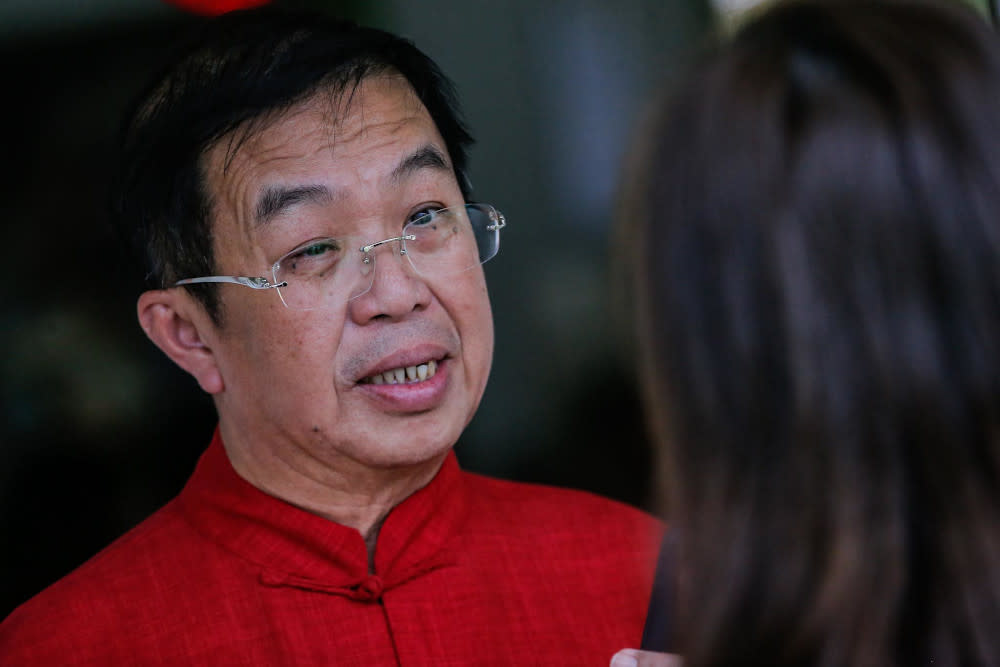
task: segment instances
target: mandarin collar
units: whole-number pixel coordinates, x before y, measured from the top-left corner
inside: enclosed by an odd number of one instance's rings
[[[218,428],[211,443],[198,462],[195,471],[177,499],[183,514],[201,535],[260,568],[260,583],[273,586],[289,586],[336,593],[359,599],[379,598],[381,592],[435,569],[459,563],[459,552],[448,547],[466,519],[465,484],[454,452],[450,451],[433,480],[390,511],[379,532],[374,559],[374,573],[369,573],[367,548],[359,531],[310,513],[259,490],[236,473],[226,454]]]

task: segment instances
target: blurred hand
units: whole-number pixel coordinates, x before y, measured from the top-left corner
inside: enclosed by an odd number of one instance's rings
[[[674,654],[658,653],[643,651],[632,649],[625,649],[615,654],[611,661],[611,667],[682,667],[682,661],[680,656]]]

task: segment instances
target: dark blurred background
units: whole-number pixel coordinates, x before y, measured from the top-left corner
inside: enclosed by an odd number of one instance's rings
[[[135,301],[141,285],[113,239],[105,214],[118,130],[124,110],[185,27],[201,19],[157,0],[3,0],[0,4],[0,89],[3,93],[3,195],[0,199],[0,351],[0,616],[73,568],[177,494],[211,436],[215,421],[212,402],[144,337],[135,320]],[[654,507],[648,447],[637,397],[629,323],[612,279],[609,248],[620,163],[649,94],[701,40],[715,13],[705,0],[583,0],[464,2],[457,0],[314,1],[277,4],[317,7],[407,36],[437,61],[456,83],[477,143],[470,168],[478,200],[493,203],[508,216],[500,255],[486,266],[494,306],[497,340],[492,376],[481,408],[456,450],[464,467],[493,475],[587,489],[645,508]]]

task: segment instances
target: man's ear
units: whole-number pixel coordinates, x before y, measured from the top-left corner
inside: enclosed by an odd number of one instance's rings
[[[140,295],[137,305],[137,312],[140,325],[152,342],[156,345],[172,360],[195,378],[203,390],[210,394],[215,394],[224,390],[224,382],[213,351],[205,337],[213,326],[207,313],[183,290],[169,289],[147,291]]]

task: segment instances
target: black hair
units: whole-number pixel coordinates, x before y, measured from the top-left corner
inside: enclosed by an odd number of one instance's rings
[[[771,5],[705,59],[658,108],[637,173],[634,207],[639,223],[642,346],[648,406],[662,445],[669,519],[680,538],[678,646],[688,667],[747,665],[1000,665],[1000,283],[1000,44],[985,20],[961,3],[852,0],[802,0]]]
[[[389,33],[319,13],[261,8],[228,13],[199,25],[172,62],[141,97],[125,126],[120,175],[114,204],[116,221],[134,256],[141,258],[147,289],[168,288],[178,279],[214,274],[212,227],[202,165],[205,153],[222,138],[242,128],[241,141],[260,128],[261,122],[322,90],[348,99],[363,79],[383,74],[398,74],[405,78],[429,113],[444,140],[463,194],[468,198],[467,151],[473,140],[463,124],[453,86],[436,64],[409,41]],[[216,284],[188,286],[217,323],[221,320]]]

